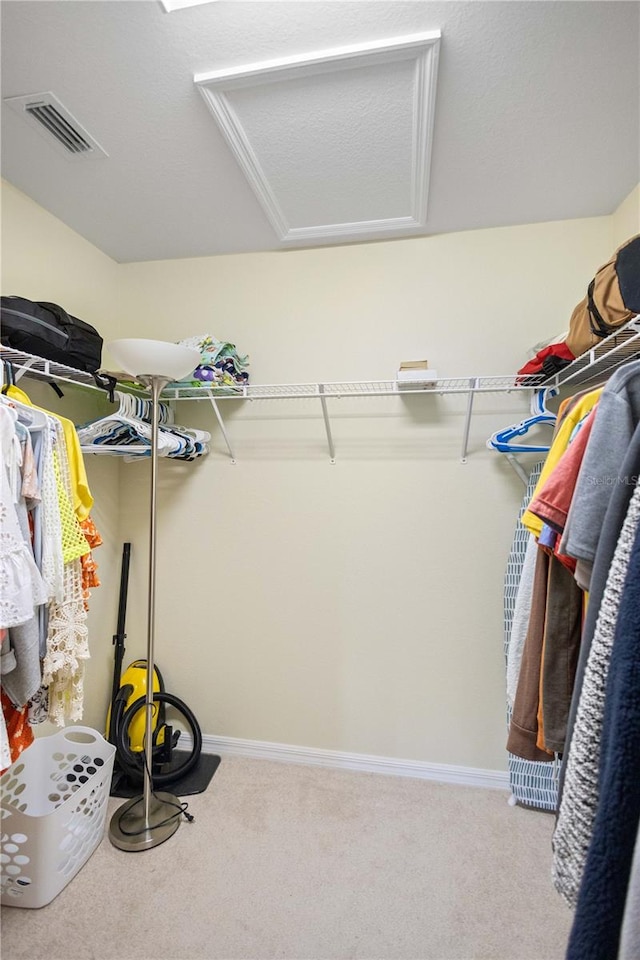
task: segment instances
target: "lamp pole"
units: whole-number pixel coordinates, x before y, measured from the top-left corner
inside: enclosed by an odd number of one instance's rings
[[[158,455],[159,397],[169,380],[156,376],[152,376],[149,383],[152,393],[151,471],[150,490],[148,594],[147,621],[147,653],[145,750],[144,791],[144,808],[145,822],[149,822],[152,790],[153,737],[151,733],[153,729],[153,693],[154,663],[156,570],[157,480]]]
[[[109,836],[112,843],[120,849],[130,851],[148,849],[158,845],[171,837],[180,824],[180,800],[171,794],[153,791],[152,771],[153,755],[153,721],[154,707],[153,694],[155,623],[157,493],[159,397],[170,378],[155,375],[138,376],[139,380],[150,387],[152,394],[150,504],[149,525],[149,554],[147,632],[147,670],[145,704],[145,730],[144,749],[143,794],[127,802],[115,812],[110,823]]]

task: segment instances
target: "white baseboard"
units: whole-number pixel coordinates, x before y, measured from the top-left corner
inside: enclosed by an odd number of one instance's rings
[[[203,753],[301,764],[416,778],[446,783],[505,790],[509,789],[508,773],[502,771],[400,759],[268,742],[221,736],[203,735]]]

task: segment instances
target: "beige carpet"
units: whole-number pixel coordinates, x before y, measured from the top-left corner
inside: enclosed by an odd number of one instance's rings
[[[2,960],[269,960],[274,957],[289,960],[481,960],[552,960],[562,958],[572,916],[553,889],[550,878],[550,840],[554,821],[551,815],[508,806],[506,793],[408,779],[226,757],[205,794],[187,798],[196,822],[183,824],[165,844],[141,853],[119,852],[106,838],[77,876],[51,904],[39,910],[2,908]],[[123,802],[110,800],[112,810]]]

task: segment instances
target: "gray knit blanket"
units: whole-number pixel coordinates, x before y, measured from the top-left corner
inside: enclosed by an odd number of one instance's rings
[[[566,761],[564,788],[553,838],[553,856],[552,877],[557,890],[571,906],[575,907],[591,838],[598,799],[598,781],[600,762],[600,743],[604,710],[606,684],[618,613],[631,553],[640,519],[640,485],[635,488],[617,544],[602,600],[581,688],[573,733]]]

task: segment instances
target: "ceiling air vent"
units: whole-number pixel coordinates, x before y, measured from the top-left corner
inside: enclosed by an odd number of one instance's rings
[[[4,103],[21,116],[34,127],[57,149],[69,159],[94,159],[106,157],[106,153],[53,94],[45,93],[19,97],[5,98]]]

